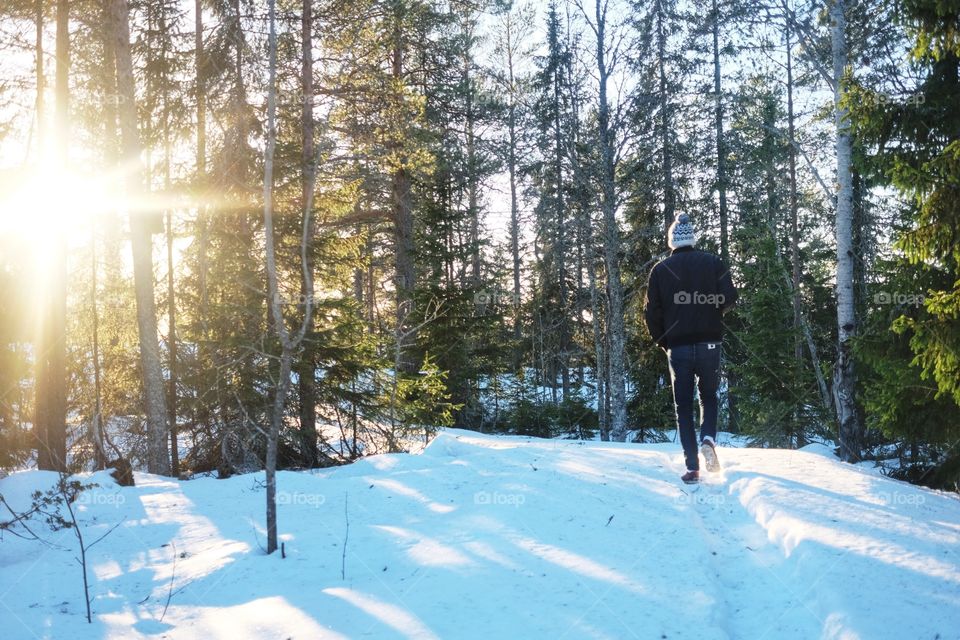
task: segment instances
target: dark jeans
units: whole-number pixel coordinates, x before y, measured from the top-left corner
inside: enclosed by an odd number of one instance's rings
[[[708,436],[715,441],[716,437],[718,408],[717,395],[719,376],[721,343],[717,342],[690,344],[670,348],[667,353],[671,373],[677,424],[688,470],[699,470],[698,444],[693,419],[693,400],[695,376],[700,400],[700,432],[701,440]]]

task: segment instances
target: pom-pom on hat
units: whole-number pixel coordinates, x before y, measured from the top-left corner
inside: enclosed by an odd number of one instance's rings
[[[667,235],[668,246],[672,249],[676,249],[682,247],[693,247],[696,241],[696,234],[693,226],[687,214],[679,214],[670,226]]]

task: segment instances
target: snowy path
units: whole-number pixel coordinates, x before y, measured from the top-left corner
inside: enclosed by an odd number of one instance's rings
[[[725,470],[696,489],[678,483],[682,460],[676,445],[629,445],[492,437],[450,429],[420,454],[379,456],[317,475],[287,472],[279,474],[280,527],[288,558],[263,556],[262,474],[181,482],[140,474],[137,487],[120,489],[99,473],[80,511],[90,538],[121,521],[121,526],[91,552],[94,625],[84,622],[79,572],[68,549],[48,548],[4,534],[0,547],[0,638],[25,638],[628,638],[865,638],[960,639],[960,500],[883,478],[817,454],[776,450],[720,449]],[[31,491],[53,481],[49,474],[28,471],[0,481],[0,491],[11,503],[22,505]],[[69,531],[49,536],[58,545],[71,546]]]

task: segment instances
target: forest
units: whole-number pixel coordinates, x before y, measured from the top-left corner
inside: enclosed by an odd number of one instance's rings
[[[275,471],[344,465],[371,454],[406,451],[446,427],[550,438],[658,443],[675,427],[669,371],[641,319],[649,269],[668,254],[664,232],[679,212],[690,215],[702,247],[729,264],[741,300],[726,317],[720,427],[761,447],[793,448],[828,442],[846,462],[875,461],[891,476],[956,491],[960,472],[960,9],[957,0],[517,0],[3,0],[0,17],[0,467],[80,471],[114,466],[181,478],[266,471],[269,495]]]

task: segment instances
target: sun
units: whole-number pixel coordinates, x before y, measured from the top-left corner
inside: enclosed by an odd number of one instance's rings
[[[78,170],[34,166],[27,168],[0,170],[0,268],[17,270],[29,283],[26,290],[33,301],[24,300],[25,305],[38,309],[45,293],[57,288],[56,283],[66,271],[70,256],[91,242],[95,218],[102,213],[122,210],[126,206],[114,176],[89,173]]]
[[[89,227],[92,217],[103,212],[122,209],[125,204],[111,177],[70,170],[35,167],[28,169],[20,169],[4,172],[0,177],[0,233],[19,241],[31,243],[46,243],[58,235],[64,235],[68,238],[75,237]]]

